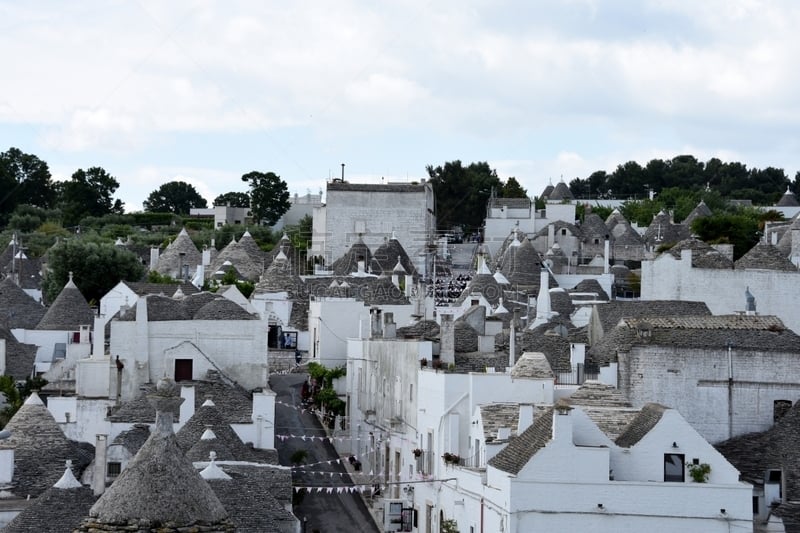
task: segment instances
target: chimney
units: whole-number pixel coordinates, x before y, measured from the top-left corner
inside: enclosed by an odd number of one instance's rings
[[[0,484],[8,484],[12,482],[14,470],[14,448],[7,448],[5,449],[0,449]]]
[[[440,335],[440,360],[442,364],[447,365],[455,362],[455,335],[454,318],[452,314],[441,314]]]
[[[746,301],[746,305],[745,312],[746,310],[746,315],[751,316],[756,315],[756,302],[755,298],[749,290],[749,287],[747,287],[745,293]]]
[[[512,319],[510,324],[509,347],[509,355],[508,372],[510,373],[512,368],[514,367],[516,356],[515,358],[516,346],[516,326],[518,311],[516,308],[513,310]]]
[[[800,229],[791,228],[791,246],[790,259],[796,266],[800,266]]]
[[[383,314],[384,323],[383,326],[383,339],[392,339],[396,338],[396,325],[393,320],[393,313],[387,312]]]
[[[370,308],[371,322],[371,338],[378,338],[382,337],[381,310],[381,309],[377,307]]]
[[[572,343],[570,346],[570,361],[571,365],[584,364],[585,362],[585,351],[586,345],[582,343]]]
[[[604,274],[609,274],[610,256],[610,242],[608,238],[606,238],[604,244]]]
[[[93,491],[95,496],[98,496],[104,493],[106,482],[107,458],[107,435],[103,434],[96,434],[95,457],[95,461],[92,484]]]
[[[534,417],[534,406],[531,404],[519,404],[519,415],[518,420],[517,435],[521,435],[526,429],[532,425]]]
[[[546,268],[542,268],[540,274],[540,288],[537,300],[536,311],[536,318],[539,319],[547,320],[552,316],[549,288],[549,273]]]
[[[547,227],[547,237],[546,248],[549,249],[552,247],[555,242],[555,228],[554,224],[549,224]]]
[[[159,256],[159,248],[157,247],[151,247],[150,252],[150,270],[155,270],[158,262]]]

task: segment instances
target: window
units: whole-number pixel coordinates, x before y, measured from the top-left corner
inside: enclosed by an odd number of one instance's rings
[[[789,400],[775,400],[773,408],[773,422],[777,422],[779,420],[790,410],[792,406],[792,402]]]
[[[114,477],[118,476],[121,472],[121,462],[109,462],[107,465],[107,477]]]
[[[664,454],[664,482],[685,482],[685,465],[684,467],[685,457],[683,454]]]
[[[561,230],[561,234],[562,236],[566,236],[567,234],[567,229],[563,228]]]
[[[193,363],[192,359],[175,359],[175,372],[174,379],[176,382],[183,381],[189,381],[193,379]]]

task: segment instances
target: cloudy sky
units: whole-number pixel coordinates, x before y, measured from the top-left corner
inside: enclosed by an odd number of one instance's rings
[[[625,161],[672,157],[684,153],[740,161],[752,167],[781,166],[791,178],[800,168],[800,68],[800,4],[794,1],[716,0],[581,0],[547,1],[459,0],[238,2],[186,1],[19,2],[0,0],[0,49],[4,51],[0,80],[0,152],[13,145],[48,162],[55,177],[66,180],[78,167],[102,166],[122,183],[117,193],[129,211],[138,210],[149,193],[170,180],[191,182],[209,202],[220,193],[246,190],[241,175],[252,170],[277,172],[288,184],[291,193],[319,192],[329,178],[340,176],[342,162],[349,181],[417,180],[426,176],[425,167],[453,160],[489,162],[503,180],[514,175],[534,196],[550,182],[586,176],[598,168],[610,171]]]

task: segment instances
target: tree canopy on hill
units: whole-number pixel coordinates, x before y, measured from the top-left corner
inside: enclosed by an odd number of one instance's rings
[[[669,160],[653,159],[643,166],[632,160],[618,166],[613,172],[597,171],[584,178],[574,178],[569,185],[571,191],[577,198],[645,198],[650,189],[658,193],[669,187],[687,191],[711,190],[726,198],[751,200],[758,205],[771,205],[777,201],[791,183],[783,169],[771,167],[762,169],[750,168],[739,162],[724,162],[717,158],[713,158],[704,163],[689,155],[679,155]],[[795,188],[800,182],[800,172],[797,172],[794,182]]]

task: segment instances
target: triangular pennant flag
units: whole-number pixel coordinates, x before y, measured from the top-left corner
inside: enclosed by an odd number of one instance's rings
[[[328,494],[332,494],[333,490],[333,488],[329,488],[331,487],[327,488],[327,492]]]

